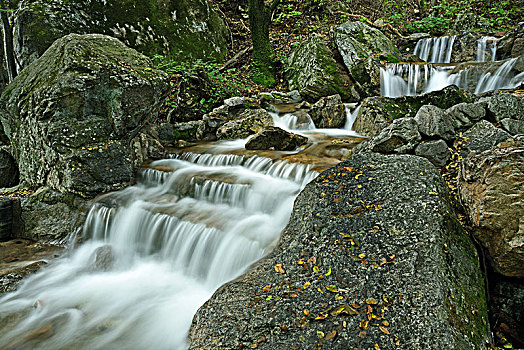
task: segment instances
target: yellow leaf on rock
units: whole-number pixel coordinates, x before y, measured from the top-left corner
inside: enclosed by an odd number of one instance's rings
[[[391,333],[387,330],[388,329],[382,326],[379,326],[379,329],[386,334],[390,335],[389,334]]]
[[[374,349],[377,350],[381,350],[380,346],[378,344],[374,344]]]
[[[330,275],[332,271],[331,268],[329,268],[325,275],[325,276],[329,276]]]
[[[274,266],[274,270],[279,273],[282,274],[286,273],[285,272],[285,271],[282,264],[277,264]]]
[[[336,286],[332,285],[327,285],[326,284],[325,289],[331,292],[336,293],[338,292],[338,288]]]
[[[317,331],[317,336],[320,338],[324,338],[324,333],[321,331]]]
[[[311,284],[310,282],[306,282],[305,284],[304,282],[303,289],[307,289]]]
[[[366,303],[370,305],[374,305],[378,304],[378,301],[376,299],[372,298],[368,298],[367,300],[366,298]]]
[[[325,338],[325,340],[330,340],[335,337],[337,332],[336,331],[333,331],[329,332]]]

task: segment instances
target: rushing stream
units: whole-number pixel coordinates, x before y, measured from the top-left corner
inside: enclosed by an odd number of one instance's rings
[[[0,349],[182,349],[186,347],[186,335],[195,311],[222,284],[243,272],[246,267],[268,253],[278,241],[280,233],[288,221],[296,194],[317,174],[307,165],[289,163],[256,156],[215,155],[186,153],[171,159],[157,161],[138,175],[138,185],[101,197],[92,208],[85,223],[83,235],[85,242],[64,258],[42,272],[29,278],[18,291],[0,299]]]

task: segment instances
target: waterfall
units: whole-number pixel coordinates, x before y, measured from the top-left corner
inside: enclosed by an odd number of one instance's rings
[[[495,61],[497,49],[497,38],[493,37],[481,37],[478,41],[476,61],[478,62]],[[487,53],[489,53],[489,59],[486,59]]]
[[[186,335],[195,312],[219,286],[241,274],[248,266],[270,252],[278,241],[280,233],[288,222],[296,195],[317,173],[308,165],[277,161],[262,157],[186,153],[153,162],[149,168],[140,170],[136,186],[102,196],[96,201],[88,215],[83,232],[84,243],[63,258],[42,271],[28,278],[18,290],[0,299],[0,349],[183,349],[187,347]],[[105,260],[109,262],[106,267],[96,265]]]
[[[449,63],[451,60],[452,51],[456,36],[442,36],[444,37],[421,39],[416,44],[413,54],[421,59],[426,62],[431,63]]]
[[[512,76],[511,71],[517,61],[517,58],[514,58],[507,61],[498,68],[493,74],[489,72],[484,73],[481,77],[475,89],[474,93],[477,94],[488,91],[498,89],[507,89],[516,88],[524,79],[524,72],[521,73],[515,76]]]

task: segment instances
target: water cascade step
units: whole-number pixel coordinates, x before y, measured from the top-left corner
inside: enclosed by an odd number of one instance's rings
[[[519,58],[514,58],[501,61],[495,61],[497,53],[497,38],[488,36],[479,38],[477,42],[477,50],[476,61],[467,63],[451,63],[453,46],[456,41],[456,36],[446,36],[438,38],[419,39],[413,53],[426,63],[393,63],[387,64],[380,70],[381,80],[381,95],[388,97],[411,96],[431,91],[439,90],[453,84],[477,94],[498,89],[510,89],[518,87],[524,80],[524,72],[518,71],[514,69]],[[478,65],[479,62],[492,62],[485,65]]]
[[[186,334],[196,309],[208,299],[219,286],[241,274],[248,266],[272,250],[289,219],[295,197],[304,186],[318,174],[307,165],[254,156],[198,154],[186,152],[153,163],[140,171],[136,185],[101,197],[92,207],[84,226],[81,245],[43,271],[30,277],[19,290],[0,299],[0,349],[183,349],[187,347]],[[108,263],[101,269],[101,262]]]

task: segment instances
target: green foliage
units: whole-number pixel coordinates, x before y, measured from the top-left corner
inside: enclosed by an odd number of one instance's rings
[[[295,10],[293,4],[288,4],[284,5],[281,5],[280,8],[281,11],[278,14],[273,20],[274,23],[284,23],[288,21],[293,18],[298,17],[302,15],[302,12],[300,11]]]
[[[166,106],[176,109],[185,109],[181,113],[192,116],[187,119],[199,119],[199,117],[221,104],[223,100],[231,97],[240,95],[242,90],[247,90],[246,84],[234,68],[222,71],[220,69],[220,64],[213,61],[205,61],[201,59],[180,62],[167,59],[163,56],[158,55],[153,57],[155,68],[162,70],[171,75],[172,79],[171,83],[172,87],[172,91],[166,100]]]

